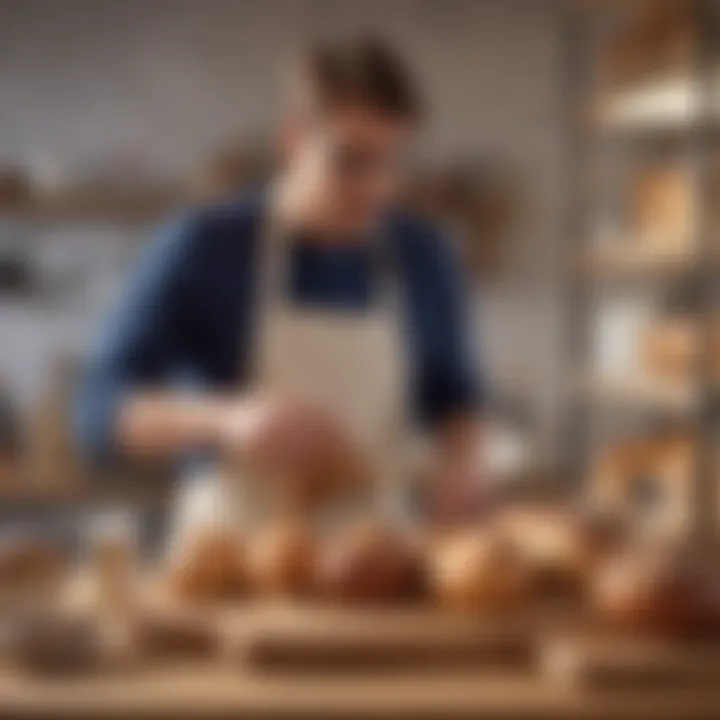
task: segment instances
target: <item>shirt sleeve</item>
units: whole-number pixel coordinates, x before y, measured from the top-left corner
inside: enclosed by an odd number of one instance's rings
[[[117,311],[108,321],[96,347],[91,351],[89,361],[80,386],[74,409],[75,435],[81,450],[89,457],[97,461],[106,461],[116,456],[113,440],[113,431],[117,412],[127,392],[138,387],[151,386],[167,377],[182,354],[182,319],[186,301],[186,270],[192,262],[193,251],[200,238],[199,223],[191,218],[183,218],[164,227],[149,247],[133,273]]]
[[[412,379],[412,389],[416,414],[423,425],[431,429],[456,412],[475,412],[481,410],[483,398],[478,347],[475,343],[472,319],[469,312],[471,295],[468,283],[451,241],[436,229],[426,229],[419,240],[413,243],[410,317],[417,359]]]

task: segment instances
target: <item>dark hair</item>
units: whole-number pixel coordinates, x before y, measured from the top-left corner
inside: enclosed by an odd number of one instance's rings
[[[303,110],[322,111],[339,107],[357,105],[403,119],[415,121],[421,117],[421,102],[411,74],[400,58],[390,46],[377,37],[366,35],[333,42],[318,42],[311,44],[301,56],[294,68],[295,81],[293,99]]]

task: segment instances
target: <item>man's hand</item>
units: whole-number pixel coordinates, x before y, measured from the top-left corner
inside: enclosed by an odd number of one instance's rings
[[[482,431],[479,423],[474,417],[461,415],[448,420],[438,433],[437,453],[429,482],[428,511],[433,519],[442,523],[467,522],[484,516],[491,508],[491,487],[482,470]]]
[[[433,520],[442,523],[466,522],[481,518],[492,509],[492,498],[487,481],[476,473],[467,471],[447,469],[438,473],[431,481],[428,502],[430,515]]]

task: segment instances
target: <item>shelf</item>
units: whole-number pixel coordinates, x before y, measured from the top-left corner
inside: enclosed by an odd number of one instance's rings
[[[73,192],[29,198],[25,201],[9,204],[0,204],[0,217],[39,222],[68,222],[134,224],[146,224],[156,221],[182,204],[185,198],[175,187],[137,187],[133,193],[103,194],[94,194],[79,192]]]
[[[629,241],[621,245],[619,243],[612,246],[593,248],[579,261],[578,266],[580,274],[594,279],[609,280],[656,278],[672,279],[688,274],[697,268],[697,257],[691,249],[683,250],[672,248],[662,250],[640,243]]]
[[[597,232],[567,239],[575,244],[568,293],[570,331],[569,362],[580,374],[571,379],[568,423],[578,447],[569,448],[570,467],[580,477],[586,477],[593,447],[607,429],[614,436],[636,431],[636,425],[685,426],[703,455],[716,425],[714,407],[720,398],[720,383],[702,377],[657,378],[640,367],[597,370],[594,358],[587,356],[597,314],[585,287],[595,281],[624,281],[634,291],[636,282],[684,282],[698,286],[699,293],[678,294],[677,305],[686,305],[709,328],[714,309],[710,301],[711,274],[718,276],[720,249],[712,202],[713,162],[720,136],[720,69],[715,5],[708,0],[687,13],[648,6],[646,15],[623,23],[591,26],[595,16],[567,26],[565,41],[573,54],[568,53],[567,94],[571,128],[570,207],[577,208],[577,217],[571,216],[570,228],[592,228],[595,213],[602,209],[615,177],[619,183],[614,192],[626,195],[624,206],[639,218],[658,212],[651,225],[668,232],[683,213],[679,206],[687,199],[676,195],[672,183],[639,199],[630,197],[635,191],[619,179],[636,170],[638,155],[677,159],[677,152],[690,162],[693,190],[686,227],[694,236],[672,237],[611,237]],[[700,463],[692,474],[693,491],[689,504],[694,531],[716,535],[714,477]],[[677,300],[653,291],[645,299],[671,311]],[[617,31],[614,47],[597,63],[603,41]],[[606,86],[610,77],[638,78],[630,83]],[[601,0],[586,0],[600,11],[612,3]],[[700,157],[709,159],[708,167],[694,167]],[[616,342],[636,343],[636,339],[616,337]],[[697,239],[690,224],[697,219]],[[624,1],[629,10],[636,4]],[[640,213],[631,210],[641,204]]]
[[[712,124],[720,124],[720,82],[715,81],[711,90],[712,97],[707,115],[703,111],[703,90],[700,84],[691,78],[679,76],[650,81],[640,86],[615,92],[609,96],[600,100],[594,114],[594,120],[598,127],[608,131],[628,133],[651,133],[688,130],[705,119],[710,120]]]
[[[627,9],[627,0],[566,0],[568,7],[582,11],[586,11],[591,13],[600,11],[601,12],[611,11],[614,12]]]
[[[697,410],[699,397],[697,391],[692,383],[677,383],[663,382],[642,374],[622,376],[607,376],[591,375],[581,379],[578,385],[579,394],[587,401],[599,407],[611,410],[647,412],[676,416],[690,416]]]
[[[20,471],[15,482],[0,487],[0,504],[5,505],[11,504],[36,507],[67,507],[114,503],[137,505],[141,507],[161,506],[170,502],[176,485],[167,473],[104,474],[100,476],[96,474],[84,474],[79,477],[67,478],[63,484],[41,484],[29,482]]]

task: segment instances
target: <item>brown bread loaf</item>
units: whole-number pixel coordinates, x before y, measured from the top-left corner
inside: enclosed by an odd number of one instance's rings
[[[467,612],[495,612],[511,610],[525,605],[530,599],[530,577],[527,566],[512,544],[499,533],[490,530],[458,532],[439,541],[431,552],[428,580],[432,596],[446,609]]]
[[[421,584],[422,572],[421,558],[416,547],[399,533],[380,523],[370,521],[357,524],[336,536],[327,538],[318,555],[315,576],[316,588],[322,597],[338,602],[377,603],[391,603],[415,597]]]
[[[190,530],[180,540],[178,545],[172,549],[170,561],[170,586],[172,594],[181,599],[188,600],[219,600],[236,598],[246,592],[248,585],[244,540],[238,533],[229,528],[221,526],[205,525]]]
[[[279,596],[303,596],[308,594],[312,588],[315,550],[315,541],[309,527],[300,520],[287,520],[273,524],[253,538],[248,555],[250,576],[254,589],[262,595]]]

